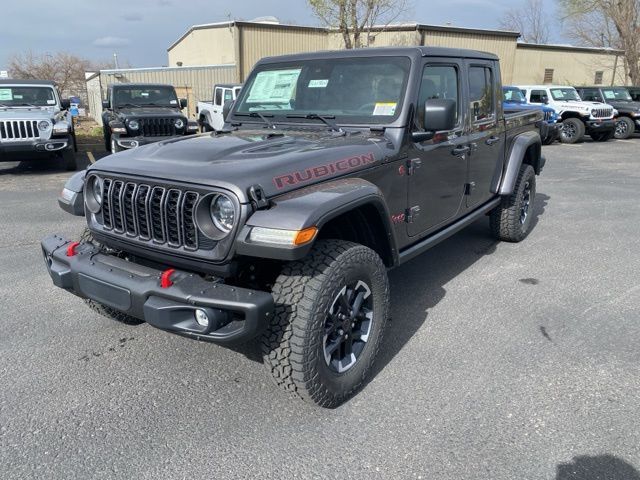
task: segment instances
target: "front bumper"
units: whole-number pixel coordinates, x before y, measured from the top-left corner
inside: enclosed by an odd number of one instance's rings
[[[543,142],[547,143],[551,143],[559,138],[560,132],[560,124],[556,123],[551,123],[543,122],[541,128],[541,137]]]
[[[130,262],[103,252],[91,243],[84,243],[77,246],[74,255],[68,256],[67,250],[72,242],[60,236],[52,235],[43,239],[41,245],[47,269],[55,285],[83,298],[88,298],[142,320],[160,329],[192,338],[225,345],[239,344],[248,341],[263,331],[273,314],[274,304],[273,297],[269,293],[226,285],[220,281],[207,281],[196,274],[176,270],[170,277],[172,284],[163,288],[160,281],[163,271]],[[195,313],[198,309],[203,310],[209,319],[209,326],[203,327],[195,319]]]
[[[149,137],[139,136],[126,136],[113,134],[113,138],[121,148],[130,149],[145,145],[156,143],[160,141],[165,141],[183,138],[186,136],[196,134],[197,130],[191,132],[189,131],[181,135]]]
[[[586,128],[588,133],[592,131],[604,131],[615,130],[615,123],[616,123],[614,119],[608,119],[606,120],[587,120],[585,123]]]
[[[26,141],[15,141],[17,142],[4,141],[0,142],[0,154],[4,154],[8,155],[15,154],[27,154],[31,153],[42,154],[55,154],[56,152],[60,152],[68,148],[72,148],[73,144],[70,135],[54,137],[48,139],[37,139]]]

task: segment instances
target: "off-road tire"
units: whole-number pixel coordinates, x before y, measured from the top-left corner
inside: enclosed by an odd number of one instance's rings
[[[385,266],[376,252],[362,245],[340,240],[319,240],[304,260],[285,264],[272,289],[275,305],[275,314],[261,341],[263,359],[276,384],[296,397],[323,407],[332,408],[341,404],[358,391],[363,385],[376,357],[389,313],[389,286]],[[325,324],[329,310],[342,287],[355,279],[362,280],[369,285],[372,297],[373,317],[366,344],[352,367],[341,373],[332,371],[325,360],[324,351]]]
[[[82,299],[88,307],[95,312],[108,318],[128,325],[139,325],[145,322],[144,321],[112,308],[90,299]],[[80,243],[92,243],[96,245],[100,245],[93,237],[89,229],[85,227],[80,237]]]
[[[617,119],[614,137],[617,139],[627,139],[631,137],[635,131],[635,123],[631,118],[623,116]]]
[[[503,197],[500,205],[490,212],[490,226],[492,234],[496,239],[509,242],[519,242],[525,238],[530,230],[533,213],[533,207],[535,199],[536,183],[535,170],[529,165],[523,164],[520,169],[519,173],[513,193],[507,197]],[[527,188],[529,192],[529,200],[525,217],[524,222],[522,222],[522,210],[525,204]]]
[[[201,117],[200,117],[198,121],[200,128],[200,132],[203,133],[211,132],[214,130],[209,125],[206,119],[207,118],[203,116]]]
[[[555,137],[549,137],[545,138],[542,142],[542,144],[546,146],[551,145],[557,141],[559,137],[557,136]]]
[[[76,171],[78,167],[77,157],[73,146],[67,149],[62,152],[62,157],[66,171]]]
[[[611,131],[603,132],[599,132],[590,134],[590,136],[594,142],[605,142],[610,140],[614,138],[615,134],[615,130]]]
[[[584,136],[585,132],[585,126],[583,122],[579,119],[575,118],[568,118],[562,122],[563,126],[562,124],[560,135],[560,142],[565,143],[572,144],[581,141]],[[572,132],[570,136],[568,133],[569,131]],[[567,131],[564,129],[567,128]]]

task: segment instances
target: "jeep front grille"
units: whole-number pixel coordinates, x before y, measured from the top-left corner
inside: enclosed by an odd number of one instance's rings
[[[612,109],[606,108],[596,108],[592,110],[592,116],[595,118],[606,118],[611,117],[613,113]]]
[[[195,221],[195,210],[200,194],[196,192],[174,188],[168,188],[113,179],[103,179],[102,219],[105,230],[159,244],[165,244],[171,247],[195,250],[199,249],[199,236]]]
[[[549,111],[545,111],[544,114],[544,120],[548,122],[549,121],[551,120],[554,114],[553,112]]]
[[[172,136],[176,135],[176,131],[175,124],[176,118],[143,118],[138,120],[140,126],[140,130],[143,136],[147,137],[162,136]]]
[[[0,122],[0,140],[13,140],[17,141],[22,140],[33,140],[39,138],[38,121],[34,120],[5,120]]]

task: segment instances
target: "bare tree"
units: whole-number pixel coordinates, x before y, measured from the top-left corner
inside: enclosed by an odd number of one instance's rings
[[[337,29],[342,35],[345,48],[350,49],[368,46],[372,38],[401,16],[408,7],[408,0],[307,0],[314,13],[326,26]],[[374,26],[382,28],[377,28],[373,31]],[[366,35],[365,41],[361,38]]]
[[[568,24],[567,32],[569,36],[585,45],[591,46],[624,50],[624,67],[627,79],[630,79],[633,84],[640,84],[640,0],[560,0],[560,4],[564,14],[564,19]]]
[[[543,44],[549,42],[549,16],[545,15],[543,0],[526,0],[521,7],[511,9],[505,13],[500,22],[500,26],[505,29],[519,32],[523,41],[531,43]]]
[[[90,61],[66,52],[34,54],[31,50],[10,56],[8,69],[11,77],[18,79],[31,79],[50,80],[55,82],[58,88],[64,95],[71,94],[80,94],[85,91],[85,72],[98,70],[109,66],[108,64],[96,63]]]

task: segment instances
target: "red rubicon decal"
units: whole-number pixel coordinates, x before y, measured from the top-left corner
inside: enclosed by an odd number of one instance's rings
[[[356,169],[362,166],[375,162],[375,157],[373,153],[368,153],[343,159],[323,165],[308,168],[304,170],[294,172],[278,176],[273,178],[274,183],[277,189],[281,189],[290,186],[320,178],[334,174],[338,172],[344,172]]]
[[[406,216],[405,213],[401,213],[401,214],[392,215],[391,219],[394,224],[397,224],[405,221]]]

